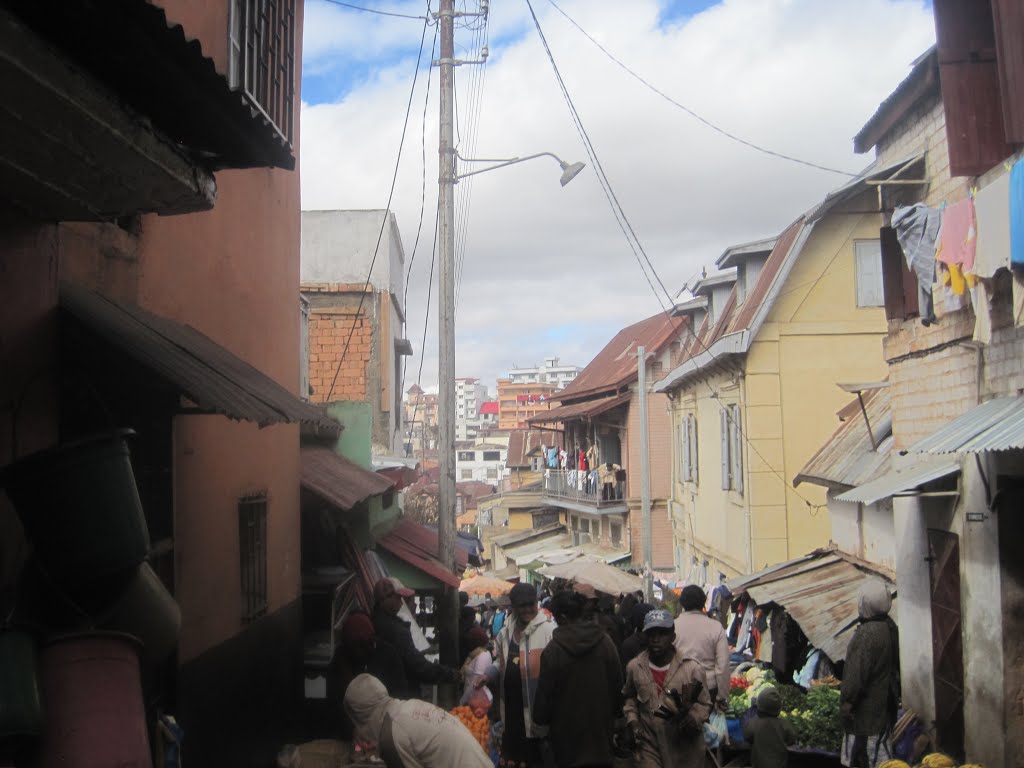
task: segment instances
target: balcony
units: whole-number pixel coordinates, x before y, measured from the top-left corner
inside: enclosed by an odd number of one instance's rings
[[[562,470],[550,469],[545,472],[544,483],[544,492],[545,502],[551,505],[584,512],[607,514],[620,514],[628,511],[628,506],[625,500],[625,470],[616,471],[616,483],[601,484],[596,471],[588,473],[574,470]]]

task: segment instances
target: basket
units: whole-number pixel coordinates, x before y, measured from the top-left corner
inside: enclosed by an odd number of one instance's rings
[[[312,741],[283,750],[278,759],[278,765],[286,765],[290,768],[349,768],[352,764],[352,745],[348,742],[326,739]]]

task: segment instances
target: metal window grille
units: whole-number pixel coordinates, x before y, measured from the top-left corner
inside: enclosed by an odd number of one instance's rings
[[[267,594],[267,500],[265,493],[241,498],[238,503],[240,569],[242,608],[242,620],[246,622],[252,621],[265,613],[268,607]]]
[[[229,81],[232,87],[241,89],[252,103],[276,128],[284,140],[291,146],[293,140],[294,118],[293,110],[295,71],[295,0],[232,0],[229,41]]]

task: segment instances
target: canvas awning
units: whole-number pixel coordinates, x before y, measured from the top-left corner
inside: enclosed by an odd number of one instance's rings
[[[585,558],[578,558],[570,562],[556,565],[547,565],[538,569],[538,573],[548,578],[560,578],[592,586],[595,590],[614,596],[621,594],[635,592],[644,588],[641,579],[602,561]]]
[[[871,481],[856,487],[837,496],[837,501],[855,502],[871,504],[894,495],[916,488],[928,482],[959,473],[960,469],[959,459],[945,457],[922,457],[921,461],[912,466],[891,471]]]
[[[948,454],[955,453],[975,453],[1024,448],[1024,395],[994,399],[976,406],[909,448],[908,453]]]
[[[60,307],[106,342],[147,368],[169,383],[194,404],[196,412],[220,414],[236,420],[253,421],[261,427],[277,423],[300,423],[311,426],[323,434],[338,435],[342,426],[317,406],[305,402],[264,373],[192,327],[152,313],[136,305],[111,299],[84,287],[63,281],[60,288]]]
[[[382,494],[393,488],[393,482],[380,474],[363,468],[329,448],[324,446],[304,446],[301,450],[301,486],[342,510],[348,510],[371,496]]]

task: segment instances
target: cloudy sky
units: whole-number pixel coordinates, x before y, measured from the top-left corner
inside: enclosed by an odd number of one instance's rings
[[[752,144],[825,167],[856,173],[872,159],[852,152],[852,138],[935,38],[930,2],[910,0],[530,0],[584,132],[629,225],[664,286],[672,296],[730,245],[776,234],[848,177],[766,154],[722,135],[685,110]],[[456,57],[476,61],[484,44],[490,49],[486,64],[456,68],[457,144],[462,157],[508,159],[547,151],[588,166],[572,183],[561,189],[557,163],[545,157],[463,180],[456,188],[457,254],[462,260],[457,309],[457,376],[478,376],[490,386],[513,366],[528,367],[551,355],[584,367],[619,329],[662,310],[615,215],[538,34],[527,0],[492,0],[485,29],[476,17],[463,18],[456,32]],[[424,21],[357,10],[323,0],[306,0],[301,129],[302,204],[304,209],[384,209],[398,167],[393,202],[410,270],[407,335],[414,345],[405,387],[414,381],[424,348],[423,388],[437,386],[436,287],[422,345],[437,198],[438,85],[436,68],[427,69],[437,26],[428,25],[416,88],[412,88]],[[415,17],[426,15],[427,0],[345,0],[351,5]],[[478,0],[455,0],[459,10],[476,11]]]

